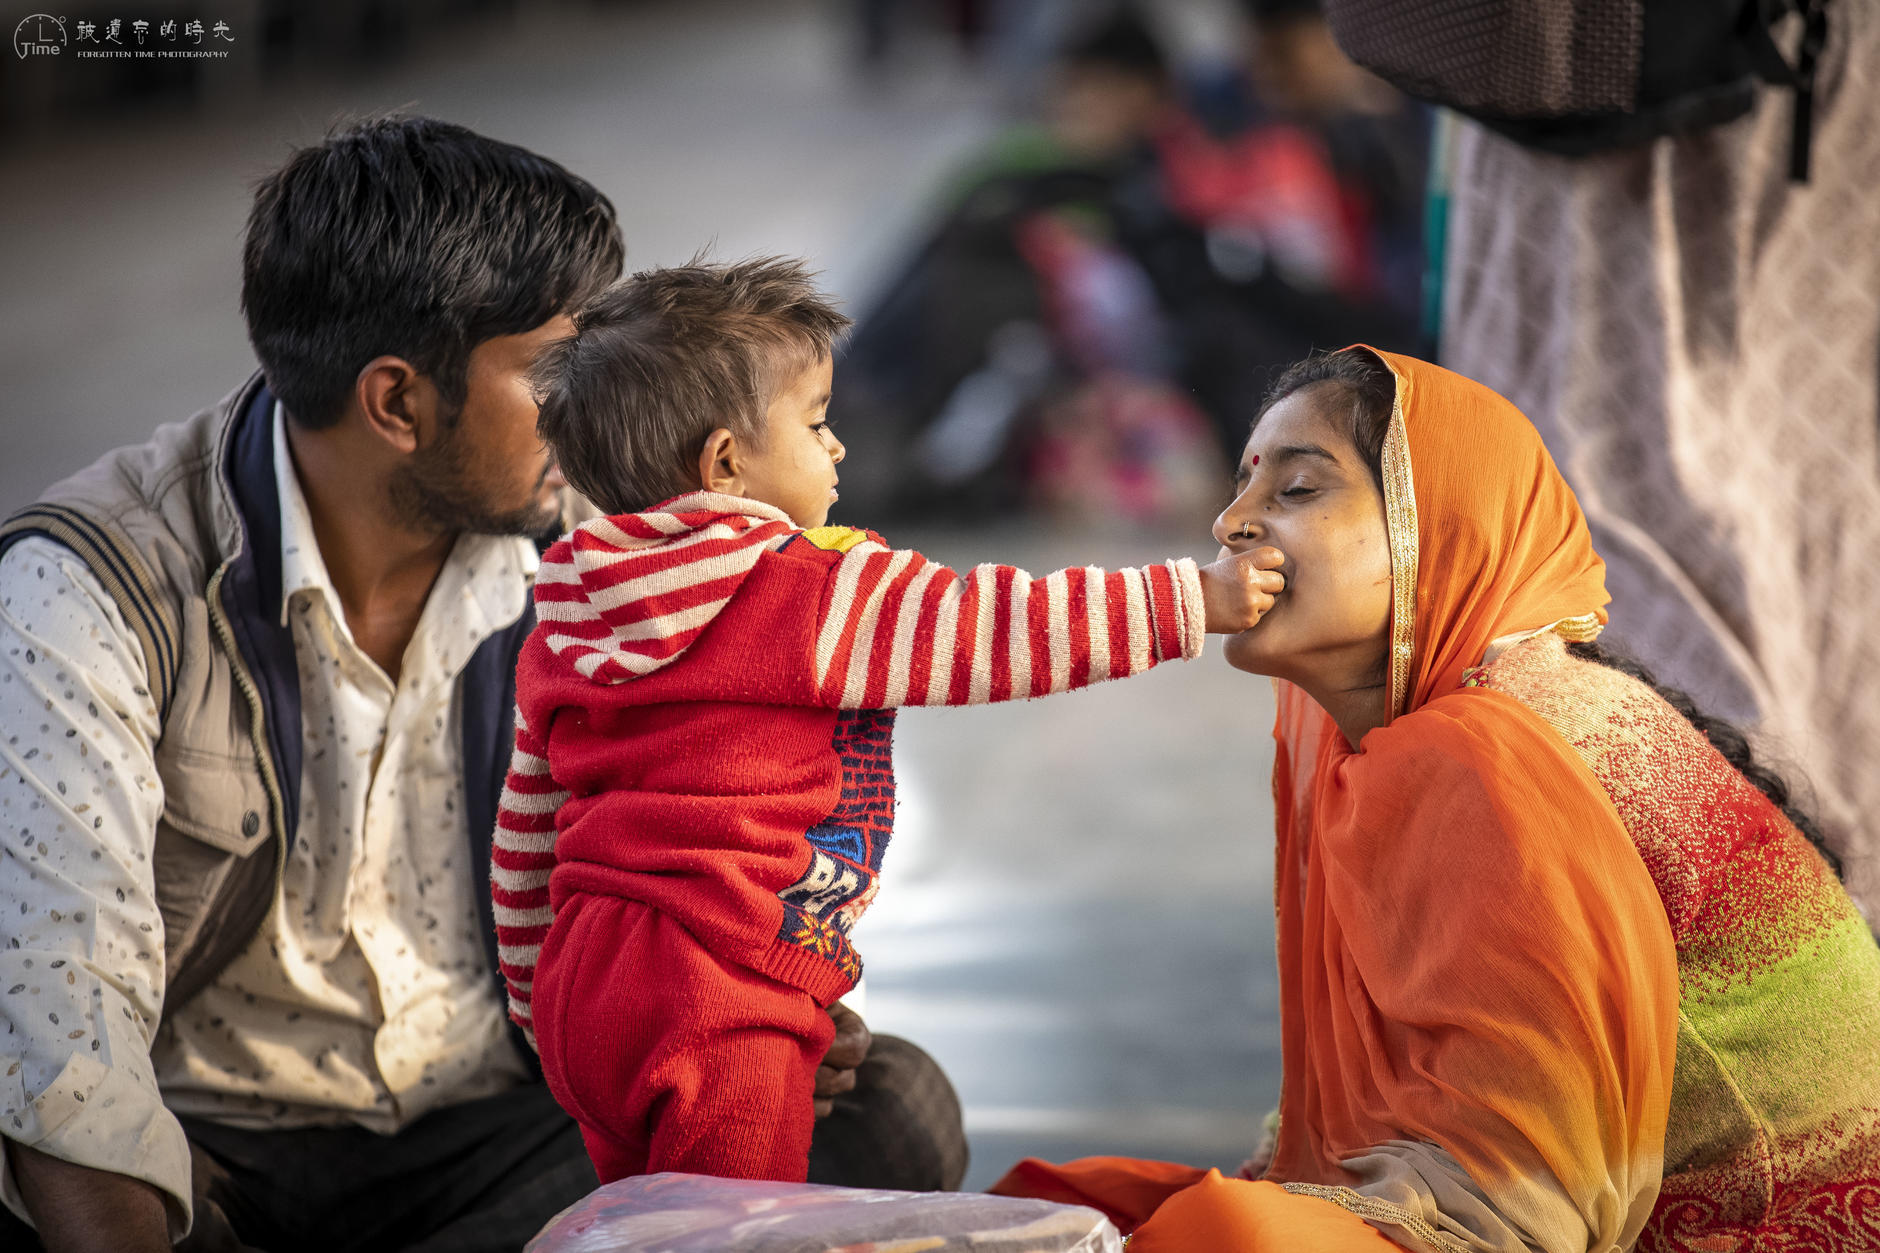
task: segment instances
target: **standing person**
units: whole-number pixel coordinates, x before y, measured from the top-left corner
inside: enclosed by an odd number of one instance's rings
[[[1807,763],[1818,809],[1871,921],[1880,919],[1880,579],[1871,555],[1880,547],[1880,190],[1880,10],[1867,3],[1825,5],[1828,32],[1815,71],[1807,182],[1791,179],[1795,107],[1786,88],[1760,86],[1752,113],[1723,126],[1579,157],[1550,155],[1463,120],[1455,126],[1441,342],[1444,363],[1497,389],[1532,417],[1582,501],[1616,596],[1630,607],[1620,633],[1627,647],[1721,714],[1756,727],[1775,754]]]
[[[595,1185],[575,1124],[557,1109],[505,1019],[489,899],[489,842],[509,746],[515,654],[529,631],[536,542],[572,519],[539,438],[528,372],[541,349],[570,332],[569,310],[618,275],[624,250],[611,204],[590,185],[542,156],[427,118],[364,121],[296,153],[258,187],[243,254],[243,309],[261,370],[216,407],[61,482],[0,529],[0,816],[0,914],[9,920],[0,959],[0,1129],[5,1203],[53,1250],[262,1249],[517,1249],[547,1218]],[[857,1022],[828,1059],[854,1068],[867,1044]],[[0,1246],[33,1248],[34,1235],[8,1217]],[[899,1053],[893,1073],[939,1080]]]

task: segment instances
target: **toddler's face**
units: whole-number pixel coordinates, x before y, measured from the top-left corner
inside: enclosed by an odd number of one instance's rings
[[[766,414],[766,438],[760,450],[746,451],[741,468],[745,495],[783,510],[798,526],[807,529],[823,525],[837,496],[837,467],[846,451],[827,423],[826,412],[831,393],[833,362],[827,355],[786,382],[773,399]]]

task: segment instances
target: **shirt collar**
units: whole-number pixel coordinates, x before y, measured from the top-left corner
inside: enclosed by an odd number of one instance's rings
[[[287,624],[292,603],[304,594],[326,600],[329,613],[343,622],[343,614],[338,612],[339,598],[333,587],[318,544],[305,498],[299,485],[287,439],[284,410],[278,400],[273,409],[273,455],[277,492],[280,506],[281,570],[280,624]]]

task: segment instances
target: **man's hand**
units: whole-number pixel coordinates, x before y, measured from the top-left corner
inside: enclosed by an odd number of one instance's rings
[[[856,1084],[856,1069],[866,1057],[872,1042],[871,1034],[860,1016],[840,1001],[827,1010],[835,1025],[835,1036],[815,1074],[814,1089],[814,1109],[816,1118],[824,1118],[832,1112],[834,1098],[853,1089]]]
[[[171,1246],[164,1202],[157,1188],[138,1180],[75,1165],[14,1142],[8,1142],[7,1153],[18,1188],[48,1253],[78,1253],[89,1249],[107,1253],[167,1253]]]
[[[1268,546],[1237,555],[1226,555],[1199,570],[1206,619],[1205,630],[1211,633],[1235,634],[1253,627],[1275,603],[1275,596],[1285,588],[1285,580],[1277,571],[1286,559],[1278,549]]]

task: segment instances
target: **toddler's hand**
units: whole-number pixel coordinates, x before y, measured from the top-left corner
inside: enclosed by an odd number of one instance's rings
[[[1284,589],[1285,581],[1276,569],[1285,562],[1284,554],[1269,545],[1237,555],[1228,555],[1200,569],[1207,632],[1234,634],[1253,627],[1275,603],[1275,596]]]

